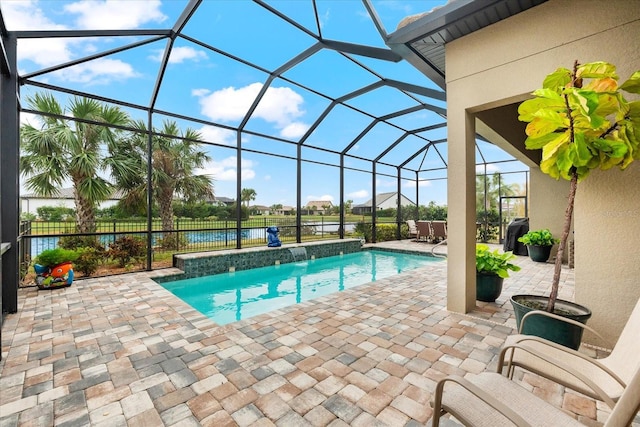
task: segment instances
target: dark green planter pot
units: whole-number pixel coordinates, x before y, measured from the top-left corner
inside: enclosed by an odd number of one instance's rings
[[[550,256],[551,250],[553,246],[528,245],[527,246],[528,252],[531,259],[536,262],[547,262]]]
[[[476,272],[476,299],[485,302],[494,302],[501,294],[504,279],[493,273]]]
[[[525,326],[522,333],[528,335],[535,335],[576,350],[579,348],[581,341],[584,329],[577,326],[568,324],[548,317],[536,316],[530,316],[526,321]],[[575,303],[558,299],[555,306],[556,314],[575,320],[581,323],[585,324],[592,314],[588,308]],[[518,329],[520,328],[521,320],[524,315],[534,309],[522,304],[523,301],[533,301],[542,304],[542,307],[546,307],[549,297],[533,295],[513,295],[510,300],[514,310]],[[565,314],[565,312],[570,312],[575,314]]]

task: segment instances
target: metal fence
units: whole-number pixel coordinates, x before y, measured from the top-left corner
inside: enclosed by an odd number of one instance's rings
[[[160,220],[152,220],[150,230],[146,219],[106,220],[98,220],[95,224],[95,233],[78,233],[78,223],[74,221],[23,221],[20,226],[21,234],[21,245],[20,262],[23,278],[27,273],[32,260],[44,250],[57,247],[62,239],[70,239],[89,236],[95,237],[106,250],[124,237],[132,237],[140,241],[147,255],[123,269],[128,272],[169,267],[173,265],[173,255],[181,253],[235,249],[238,244],[237,236],[238,232],[237,222],[233,220],[188,219],[180,218],[174,220],[173,230],[164,230]],[[262,217],[240,222],[240,247],[266,246],[268,237],[266,228],[272,226],[279,227],[279,237],[283,244],[297,242],[297,226],[295,217],[288,218]],[[300,233],[302,241],[307,241],[339,238],[340,222],[322,218],[302,221]],[[355,230],[357,222],[347,222],[344,226],[346,235],[352,234]],[[122,268],[102,269],[98,275],[105,275],[123,272]]]

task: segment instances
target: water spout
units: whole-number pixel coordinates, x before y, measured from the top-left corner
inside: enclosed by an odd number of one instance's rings
[[[299,261],[307,260],[307,252],[305,247],[295,247],[293,248],[289,248],[290,253],[292,254],[293,260],[294,262]]]

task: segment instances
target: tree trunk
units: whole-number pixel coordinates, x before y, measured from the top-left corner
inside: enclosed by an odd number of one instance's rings
[[[570,189],[568,197],[567,206],[565,213],[565,218],[556,259],[551,291],[547,308],[547,312],[553,312],[557,296],[564,252],[567,243],[573,215],[574,202],[577,189],[578,174],[574,171],[571,178],[570,185]]]
[[[174,227],[173,226],[173,219],[172,198],[173,192],[169,193],[167,192],[160,195],[159,200],[160,213],[162,222],[162,226],[163,230],[168,231],[172,231]]]
[[[74,193],[76,212],[77,231],[80,233],[93,233],[96,231],[95,216],[95,207],[90,201],[78,194],[77,187],[74,185]]]

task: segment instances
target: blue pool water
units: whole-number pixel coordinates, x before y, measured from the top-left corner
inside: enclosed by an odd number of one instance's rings
[[[162,286],[217,323],[222,325],[285,307],[325,295],[388,277],[438,261],[439,259],[427,256],[378,251],[363,251],[350,254],[234,272],[162,283]]]

